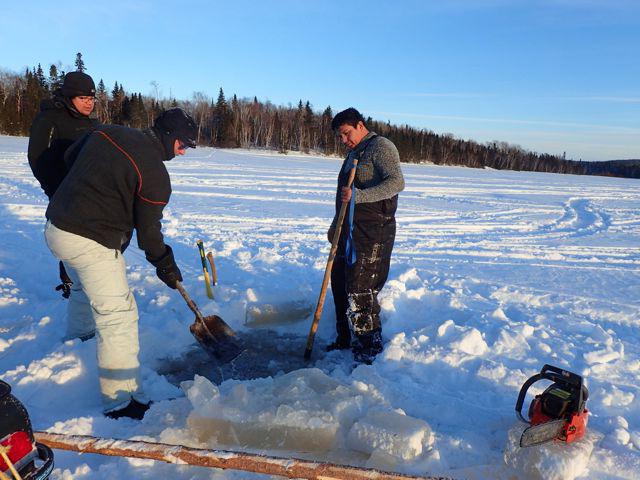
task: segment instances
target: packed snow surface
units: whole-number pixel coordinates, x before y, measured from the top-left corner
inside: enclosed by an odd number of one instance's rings
[[[121,439],[135,439],[335,462],[412,474],[435,474],[458,478],[570,478],[587,479],[640,478],[640,184],[638,180],[403,164],[406,187],[399,200],[397,236],[389,279],[380,295],[385,349],[371,366],[355,366],[348,351],[323,352],[334,331],[332,296],[327,297],[311,362],[302,361],[312,313],[319,293],[329,246],[325,235],[331,219],[339,159],[333,158],[200,148],[168,163],[174,192],[162,223],[167,241],[173,248],[188,290],[205,314],[219,314],[250,348],[231,364],[219,365],[197,346],[188,328],[195,318],[178,293],[163,285],[134,243],[127,251],[128,277],[138,304],[144,388],[154,403],[142,422],[106,419],[101,413],[94,340],[63,342],[66,301],[55,292],[57,264],[42,239],[46,199],[28,168],[26,138],[0,137],[0,375],[27,406],[36,429]],[[549,444],[524,451],[513,447],[524,425],[516,420],[514,406],[521,385],[547,362],[582,375],[590,391],[588,435],[572,446]],[[55,479],[166,478],[246,478],[252,474],[56,451]],[[214,254],[218,275],[213,302],[206,297],[196,239]],[[532,388],[524,408],[548,383],[540,382]]]

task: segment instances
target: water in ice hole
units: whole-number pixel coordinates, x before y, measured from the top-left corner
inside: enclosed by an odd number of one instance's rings
[[[325,355],[325,343],[316,339],[311,360],[307,362],[303,359],[307,338],[298,335],[280,334],[274,331],[265,329],[237,332],[238,337],[246,348],[242,354],[231,362],[224,364],[209,354],[197,344],[179,358],[166,359],[158,369],[158,373],[165,376],[169,382],[176,385],[185,380],[193,380],[195,374],[203,376],[215,384],[219,384],[228,379],[245,380],[274,376],[280,373],[286,373],[303,368],[314,367],[317,360]]]

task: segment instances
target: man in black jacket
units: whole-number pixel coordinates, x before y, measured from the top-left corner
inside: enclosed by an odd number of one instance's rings
[[[95,86],[92,78],[85,73],[75,71],[66,74],[61,88],[54,92],[53,98],[42,101],[39,112],[31,125],[28,152],[28,160],[33,173],[46,195],[50,199],[62,181],[67,172],[64,160],[64,154],[68,147],[86,133],[97,126],[97,120],[89,117],[95,106]],[[55,290],[62,290],[64,298],[69,298],[71,282],[61,261],[59,264],[61,283]]]
[[[105,414],[113,418],[124,416],[141,419],[149,406],[140,381],[138,355],[139,350],[136,303],[128,286],[122,253],[135,228],[139,247],[145,251],[147,260],[155,266],[158,277],[172,289],[182,278],[171,248],[164,243],[160,222],[164,206],[168,203],[171,192],[170,178],[163,162],[183,154],[188,147],[195,148],[196,124],[183,109],[175,108],[162,113],[150,129],[140,130],[119,126],[101,126],[69,148],[65,157],[69,171],[51,199],[46,215],[48,220],[45,235],[49,248],[67,267],[75,289],[68,306],[68,337],[87,338],[96,333],[99,375]]]
[[[50,199],[66,174],[66,167],[64,161],[64,154],[68,147],[87,132],[97,126],[97,120],[89,117],[95,106],[95,87],[92,77],[82,72],[71,72],[66,74],[61,88],[55,92],[52,99],[42,101],[39,113],[31,124],[28,152],[28,160],[34,175],[39,182],[46,196]]]

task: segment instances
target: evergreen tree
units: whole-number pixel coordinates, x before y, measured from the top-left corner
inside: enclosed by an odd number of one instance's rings
[[[44,75],[42,68],[40,64],[39,63],[36,72],[36,79],[40,88],[44,91],[48,90],[47,82]]]
[[[220,88],[212,119],[212,138],[214,145],[224,147],[222,146],[227,146],[231,139],[228,134],[231,127],[231,121],[229,108],[226,101],[222,87]]]
[[[48,96],[48,92],[41,67],[39,65],[38,69],[33,68],[33,71],[27,70],[25,74],[25,88],[20,96],[19,109],[19,127],[21,131],[28,131],[29,128],[39,109],[41,101]]]
[[[51,63],[49,71],[48,85],[50,91],[53,92],[60,88],[62,83],[61,78],[58,72],[57,66]]]
[[[123,120],[122,110],[122,106],[124,99],[124,94],[122,86],[116,81],[113,89],[111,93],[112,98],[110,108],[110,115],[111,121],[115,124],[122,124]]]
[[[131,118],[132,114],[131,109],[131,102],[128,96],[125,95],[122,102],[121,112],[119,120],[119,124],[126,126],[131,126]]]
[[[110,115],[108,101],[108,95],[106,90],[105,85],[102,79],[100,79],[97,89],[96,94],[96,113],[98,120],[102,123],[110,123]]]
[[[336,153],[337,147],[336,138],[331,129],[331,122],[333,118],[333,113],[331,107],[327,105],[321,116],[319,124],[319,149],[330,155]]]
[[[138,95],[134,94],[132,98],[132,126],[136,128],[145,128],[148,126],[147,121],[147,114],[141,92]]]
[[[244,145],[242,141],[244,137],[248,136],[248,132],[244,132],[245,125],[241,118],[241,108],[236,94],[234,93],[231,104],[230,118],[231,120],[231,128],[232,136],[231,141],[236,148],[241,146],[246,147],[249,145]]]
[[[76,71],[83,72],[87,69],[86,68],[84,62],[82,58],[82,54],[83,53],[79,52],[76,55],[75,65],[76,67]]]
[[[303,120],[304,134],[305,142],[303,146],[303,152],[308,154],[311,148],[317,148],[317,144],[315,122],[315,115],[308,100],[305,105]]]

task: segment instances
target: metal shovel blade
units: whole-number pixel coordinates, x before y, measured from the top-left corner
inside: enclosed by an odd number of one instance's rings
[[[244,350],[240,342],[231,328],[223,319],[216,315],[207,316],[203,316],[195,303],[190,297],[182,285],[180,281],[176,281],[176,288],[180,293],[189,307],[196,316],[196,320],[190,327],[190,331],[203,348],[224,363],[231,361],[241,354]]]
[[[198,342],[205,350],[224,363],[230,362],[241,354],[244,350],[242,345],[229,325],[220,317],[216,315],[202,317],[197,317],[194,323],[190,327],[191,332]]]

